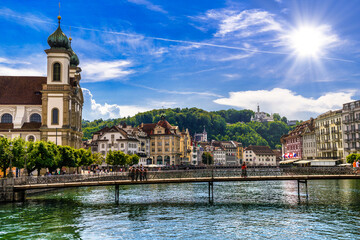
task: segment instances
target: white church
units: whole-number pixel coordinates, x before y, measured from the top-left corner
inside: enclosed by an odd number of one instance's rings
[[[59,25],[55,32],[50,35],[47,40],[50,48],[44,51],[47,55],[47,77],[19,76],[0,76],[0,137],[6,137],[11,139],[17,137],[21,137],[27,141],[48,140],[60,145],[67,145],[80,149],[82,140],[81,122],[82,118],[83,98],[82,91],[79,84],[81,77],[78,57],[71,48],[71,38],[68,39],[61,29],[60,24],[61,17],[58,16]]]

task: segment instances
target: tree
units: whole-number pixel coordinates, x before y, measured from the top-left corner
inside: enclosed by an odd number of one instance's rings
[[[101,165],[104,160],[104,156],[100,153],[96,152],[97,153],[93,153],[92,156],[92,164]]]
[[[139,163],[140,157],[138,155],[134,154],[132,155],[128,155],[128,165],[135,165]]]
[[[280,121],[281,119],[280,115],[278,113],[274,113],[273,115],[273,119],[276,121]]]
[[[25,141],[21,138],[16,138],[11,141],[12,145],[11,153],[12,153],[12,165],[18,168],[24,168],[25,161],[24,160],[25,152],[26,154],[25,147]]]
[[[74,149],[68,146],[59,146],[60,161],[58,165],[60,168],[63,167],[77,167],[77,163],[74,151]]]
[[[0,167],[3,173],[4,173],[4,177],[6,177],[6,169],[9,168],[10,162],[11,153],[9,147],[10,143],[8,139],[3,137],[0,137]]]
[[[121,165],[122,166],[126,165],[126,154],[121,151],[109,151],[106,157],[106,163],[113,166],[117,166]]]
[[[282,145],[278,144],[274,146],[276,147],[274,148],[278,149],[282,149]]]
[[[285,123],[286,125],[288,121],[286,117],[284,115],[281,119],[281,121]]]
[[[346,159],[347,163],[353,163],[355,161],[360,160],[360,154],[354,153],[350,154],[346,157]]]
[[[79,171],[79,167],[84,166],[90,166],[93,162],[93,158],[91,153],[91,149],[86,150],[81,148],[82,149],[75,149],[74,151],[74,155],[76,159],[77,173],[81,173]]]
[[[30,172],[34,171],[36,168],[38,172],[38,177],[40,174],[40,170],[43,168],[50,168],[54,166],[56,164],[54,160],[55,160],[54,152],[50,150],[49,150],[47,142],[39,141],[34,144],[33,148],[29,154],[29,162],[34,165],[33,169],[30,169]]]
[[[204,152],[202,155],[202,163],[208,165],[209,165],[213,164],[214,160],[212,155],[208,152]]]

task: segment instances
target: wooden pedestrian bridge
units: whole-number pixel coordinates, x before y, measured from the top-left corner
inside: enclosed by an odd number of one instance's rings
[[[298,167],[296,168],[248,168],[246,177],[241,177],[241,169],[214,169],[180,170],[175,170],[151,171],[147,173],[147,179],[142,181],[139,179],[135,181],[130,180],[128,172],[117,172],[97,174],[74,175],[59,175],[35,177],[29,177],[11,178],[0,180],[0,200],[1,198],[1,186],[4,192],[12,192],[13,197],[9,196],[6,199],[13,201],[24,201],[26,198],[26,191],[40,189],[55,189],[81,187],[104,186],[115,186],[115,202],[119,202],[119,185],[157,184],[201,183],[208,183],[209,202],[213,202],[214,196],[213,185],[217,182],[233,182],[266,181],[297,181],[298,185],[298,195],[300,200],[300,184],[305,184],[306,196],[308,198],[307,181],[313,180],[350,179],[360,179],[360,175],[354,173],[352,168],[346,167]]]

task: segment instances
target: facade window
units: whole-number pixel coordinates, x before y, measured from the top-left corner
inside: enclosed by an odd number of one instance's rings
[[[121,148],[124,148],[124,143],[121,143]]]
[[[33,135],[29,135],[31,136],[28,136],[28,141],[30,142],[34,142],[35,141],[35,137]]]
[[[102,148],[105,148],[105,144],[102,144]]]
[[[35,113],[31,115],[30,118],[30,122],[42,123],[41,122],[41,116],[39,114]]]
[[[61,68],[60,63],[55,63],[53,66],[53,81],[60,81],[60,74]]]
[[[7,113],[6,113],[2,115],[1,119],[1,123],[12,123],[12,115],[11,115]]]
[[[53,108],[52,111],[52,124],[59,124],[59,110],[57,108]]]

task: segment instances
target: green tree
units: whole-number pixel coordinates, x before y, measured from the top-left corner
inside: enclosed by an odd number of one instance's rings
[[[24,168],[25,163],[24,158],[26,152],[25,149],[25,141],[21,138],[16,138],[11,141],[12,146],[11,150],[12,156],[12,163],[14,167],[20,168]]]
[[[208,165],[209,165],[213,164],[214,160],[212,155],[208,152],[204,152],[202,155],[202,163]]]
[[[59,146],[60,161],[58,165],[60,168],[63,167],[77,167],[77,163],[74,149],[68,146]]]
[[[347,163],[353,163],[355,161],[360,160],[360,154],[354,153],[350,154],[346,157],[346,159]]]
[[[93,153],[92,156],[93,161],[92,164],[100,165],[102,164],[104,160],[104,156],[100,153]]]
[[[9,168],[11,155],[10,148],[9,149],[10,143],[8,139],[4,137],[0,137],[0,167],[3,173],[4,173],[4,177],[6,177],[6,169]]]
[[[273,119],[276,121],[280,121],[281,119],[280,115],[278,113],[274,113],[273,115]]]
[[[74,151],[74,155],[76,159],[77,173],[80,173],[79,168],[79,167],[86,166],[90,166],[93,162],[93,157],[91,153],[91,149],[86,150],[81,148],[82,149],[75,149]]]
[[[54,152],[49,149],[48,147],[48,143],[46,142],[40,141],[35,143],[32,150],[30,151],[29,156],[29,160],[30,164],[33,164],[33,169],[30,169],[30,173],[31,172],[36,169],[37,169],[38,175],[40,175],[40,170],[43,168],[50,168],[54,166],[56,164],[54,160],[55,160]]]
[[[122,166],[126,165],[126,154],[121,151],[109,151],[106,157],[106,163],[113,166]]]
[[[138,155],[134,154],[132,155],[127,155],[127,161],[126,161],[128,165],[133,166],[131,165],[135,165],[139,163],[140,157]]]

